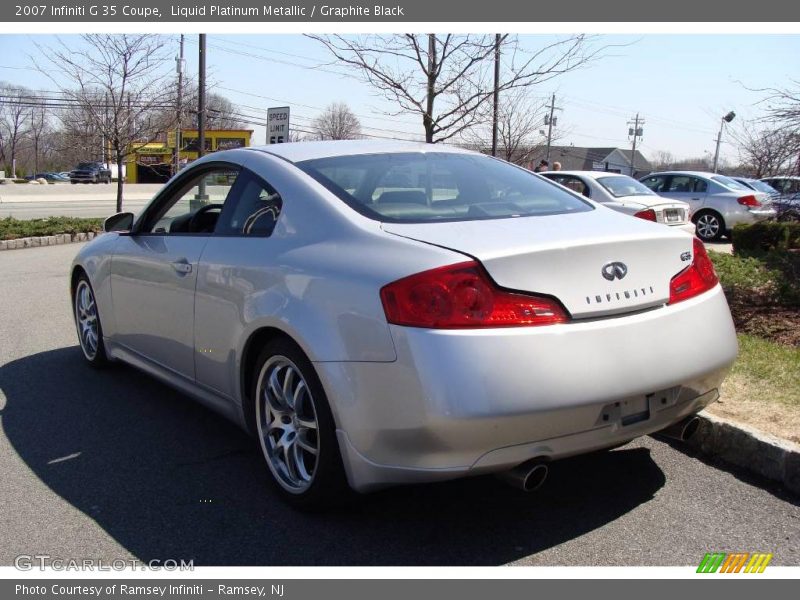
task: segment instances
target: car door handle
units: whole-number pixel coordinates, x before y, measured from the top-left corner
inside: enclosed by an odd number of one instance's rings
[[[180,259],[182,260],[175,261],[171,263],[175,271],[181,274],[188,274],[192,272],[192,265],[184,259]]]

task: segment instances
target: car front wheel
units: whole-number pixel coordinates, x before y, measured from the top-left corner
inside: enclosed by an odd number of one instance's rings
[[[79,277],[74,291],[73,304],[75,319],[80,346],[87,361],[92,367],[100,367],[106,365],[108,361],[103,341],[102,327],[100,321],[96,299],[91,285],[86,275],[82,273]]]
[[[324,391],[311,363],[302,351],[291,341],[281,338],[268,343],[261,353],[256,365],[252,394],[255,404],[255,423],[262,454],[281,495],[290,503],[300,508],[321,508],[337,504],[346,499],[350,493],[338,448],[333,417]]]
[[[704,212],[699,215],[695,221],[697,235],[703,242],[717,241],[722,237],[725,231],[725,226],[722,217],[716,213],[712,212]]]

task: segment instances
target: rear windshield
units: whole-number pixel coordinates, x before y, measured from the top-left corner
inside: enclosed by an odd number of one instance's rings
[[[736,181],[730,178],[723,176],[713,176],[712,179],[722,184],[730,189],[738,191],[748,191],[749,188],[743,184]]]
[[[773,187],[766,183],[762,181],[756,180],[747,180],[745,183],[757,191],[763,192],[769,194],[777,194],[778,192]]]
[[[607,190],[615,197],[622,197],[644,195],[657,195],[652,190],[633,178],[622,175],[617,176],[598,177],[597,182]]]
[[[385,222],[458,221],[572,213],[593,210],[593,206],[538,176],[502,161],[479,155],[440,153],[388,153],[334,157],[299,162],[297,166],[322,184],[357,211],[371,218]]]

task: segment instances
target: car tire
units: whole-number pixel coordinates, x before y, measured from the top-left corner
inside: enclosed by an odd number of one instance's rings
[[[348,486],[335,431],[335,424],[326,395],[311,362],[297,345],[287,338],[275,338],[262,349],[255,366],[250,397],[253,403],[254,429],[261,452],[276,488],[285,501],[298,508],[310,510],[338,506],[352,498],[353,492]]]
[[[696,228],[696,236],[704,242],[717,241],[722,238],[725,233],[725,225],[724,220],[721,215],[713,211],[702,211],[695,217],[694,221]]]
[[[73,312],[81,350],[86,360],[90,366],[97,368],[105,367],[109,362],[106,352],[103,339],[103,332],[94,292],[87,276],[83,272],[77,279],[73,294]]]

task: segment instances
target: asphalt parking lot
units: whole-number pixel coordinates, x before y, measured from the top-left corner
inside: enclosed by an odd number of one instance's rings
[[[741,472],[706,463],[651,437],[616,450],[556,463],[544,488],[528,496],[489,477],[428,486],[397,488],[366,497],[349,508],[325,514],[302,514],[284,506],[273,491],[251,440],[237,428],[181,395],[124,365],[98,372],[85,366],[77,344],[68,301],[67,269],[80,244],[0,252],[0,474],[0,565],[10,565],[19,554],[45,554],[65,559],[191,559],[201,565],[697,565],[706,552],[772,552],[774,565],[800,565],[800,499]]]

